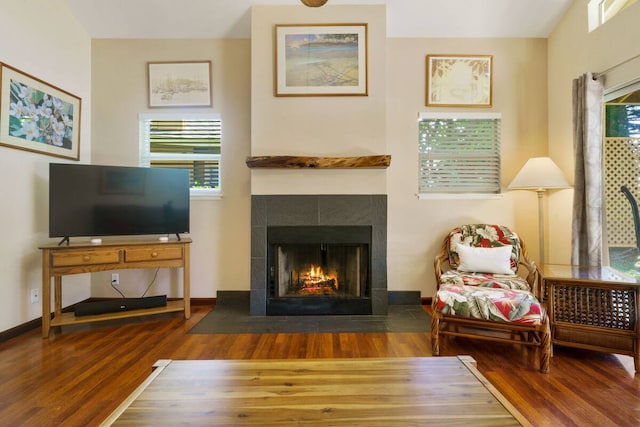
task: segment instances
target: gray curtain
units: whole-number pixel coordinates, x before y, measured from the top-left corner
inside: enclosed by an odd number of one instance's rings
[[[578,265],[600,267],[602,263],[603,195],[602,166],[602,145],[603,137],[602,130],[603,86],[598,80],[594,80],[591,72],[576,78],[573,82],[573,116],[575,167],[572,233],[572,265]]]

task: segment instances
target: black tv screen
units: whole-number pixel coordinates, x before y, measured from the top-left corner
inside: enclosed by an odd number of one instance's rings
[[[189,170],[154,168],[66,164],[51,163],[50,168],[49,193],[49,237],[58,237],[134,235],[189,233]]]

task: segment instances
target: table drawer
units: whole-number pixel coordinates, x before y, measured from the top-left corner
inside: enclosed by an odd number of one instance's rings
[[[91,265],[103,264],[120,263],[120,250],[116,249],[101,249],[89,251],[85,250],[53,252],[51,255],[51,263],[52,267],[65,267]]]
[[[153,248],[147,248],[143,247],[139,248],[129,248],[125,249],[125,262],[142,262],[147,261],[168,260],[181,259],[183,255],[181,246],[167,246],[160,248],[155,247]]]

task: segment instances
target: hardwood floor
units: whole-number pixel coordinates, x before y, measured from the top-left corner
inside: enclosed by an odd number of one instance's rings
[[[150,374],[152,364],[159,359],[276,359],[321,358],[411,357],[431,355],[429,333],[366,333],[196,335],[187,333],[212,307],[194,305],[191,319],[185,321],[179,313],[62,328],[62,332],[53,330],[49,339],[42,339],[40,330],[36,329],[0,344],[0,425],[56,426],[97,426]],[[556,347],[549,374],[541,374],[536,370],[532,351],[510,345],[448,338],[443,341],[442,355],[469,354],[477,360],[479,371],[535,426],[640,426],[640,375],[635,375],[631,357],[606,354]]]

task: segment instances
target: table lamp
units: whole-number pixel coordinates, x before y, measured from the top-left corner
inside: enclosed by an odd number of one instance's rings
[[[536,190],[538,197],[539,242],[539,249],[540,263],[544,265],[544,227],[543,204],[543,194],[548,189],[568,188],[570,186],[563,173],[550,157],[535,157],[529,159],[509,185],[507,189],[514,190]]]

